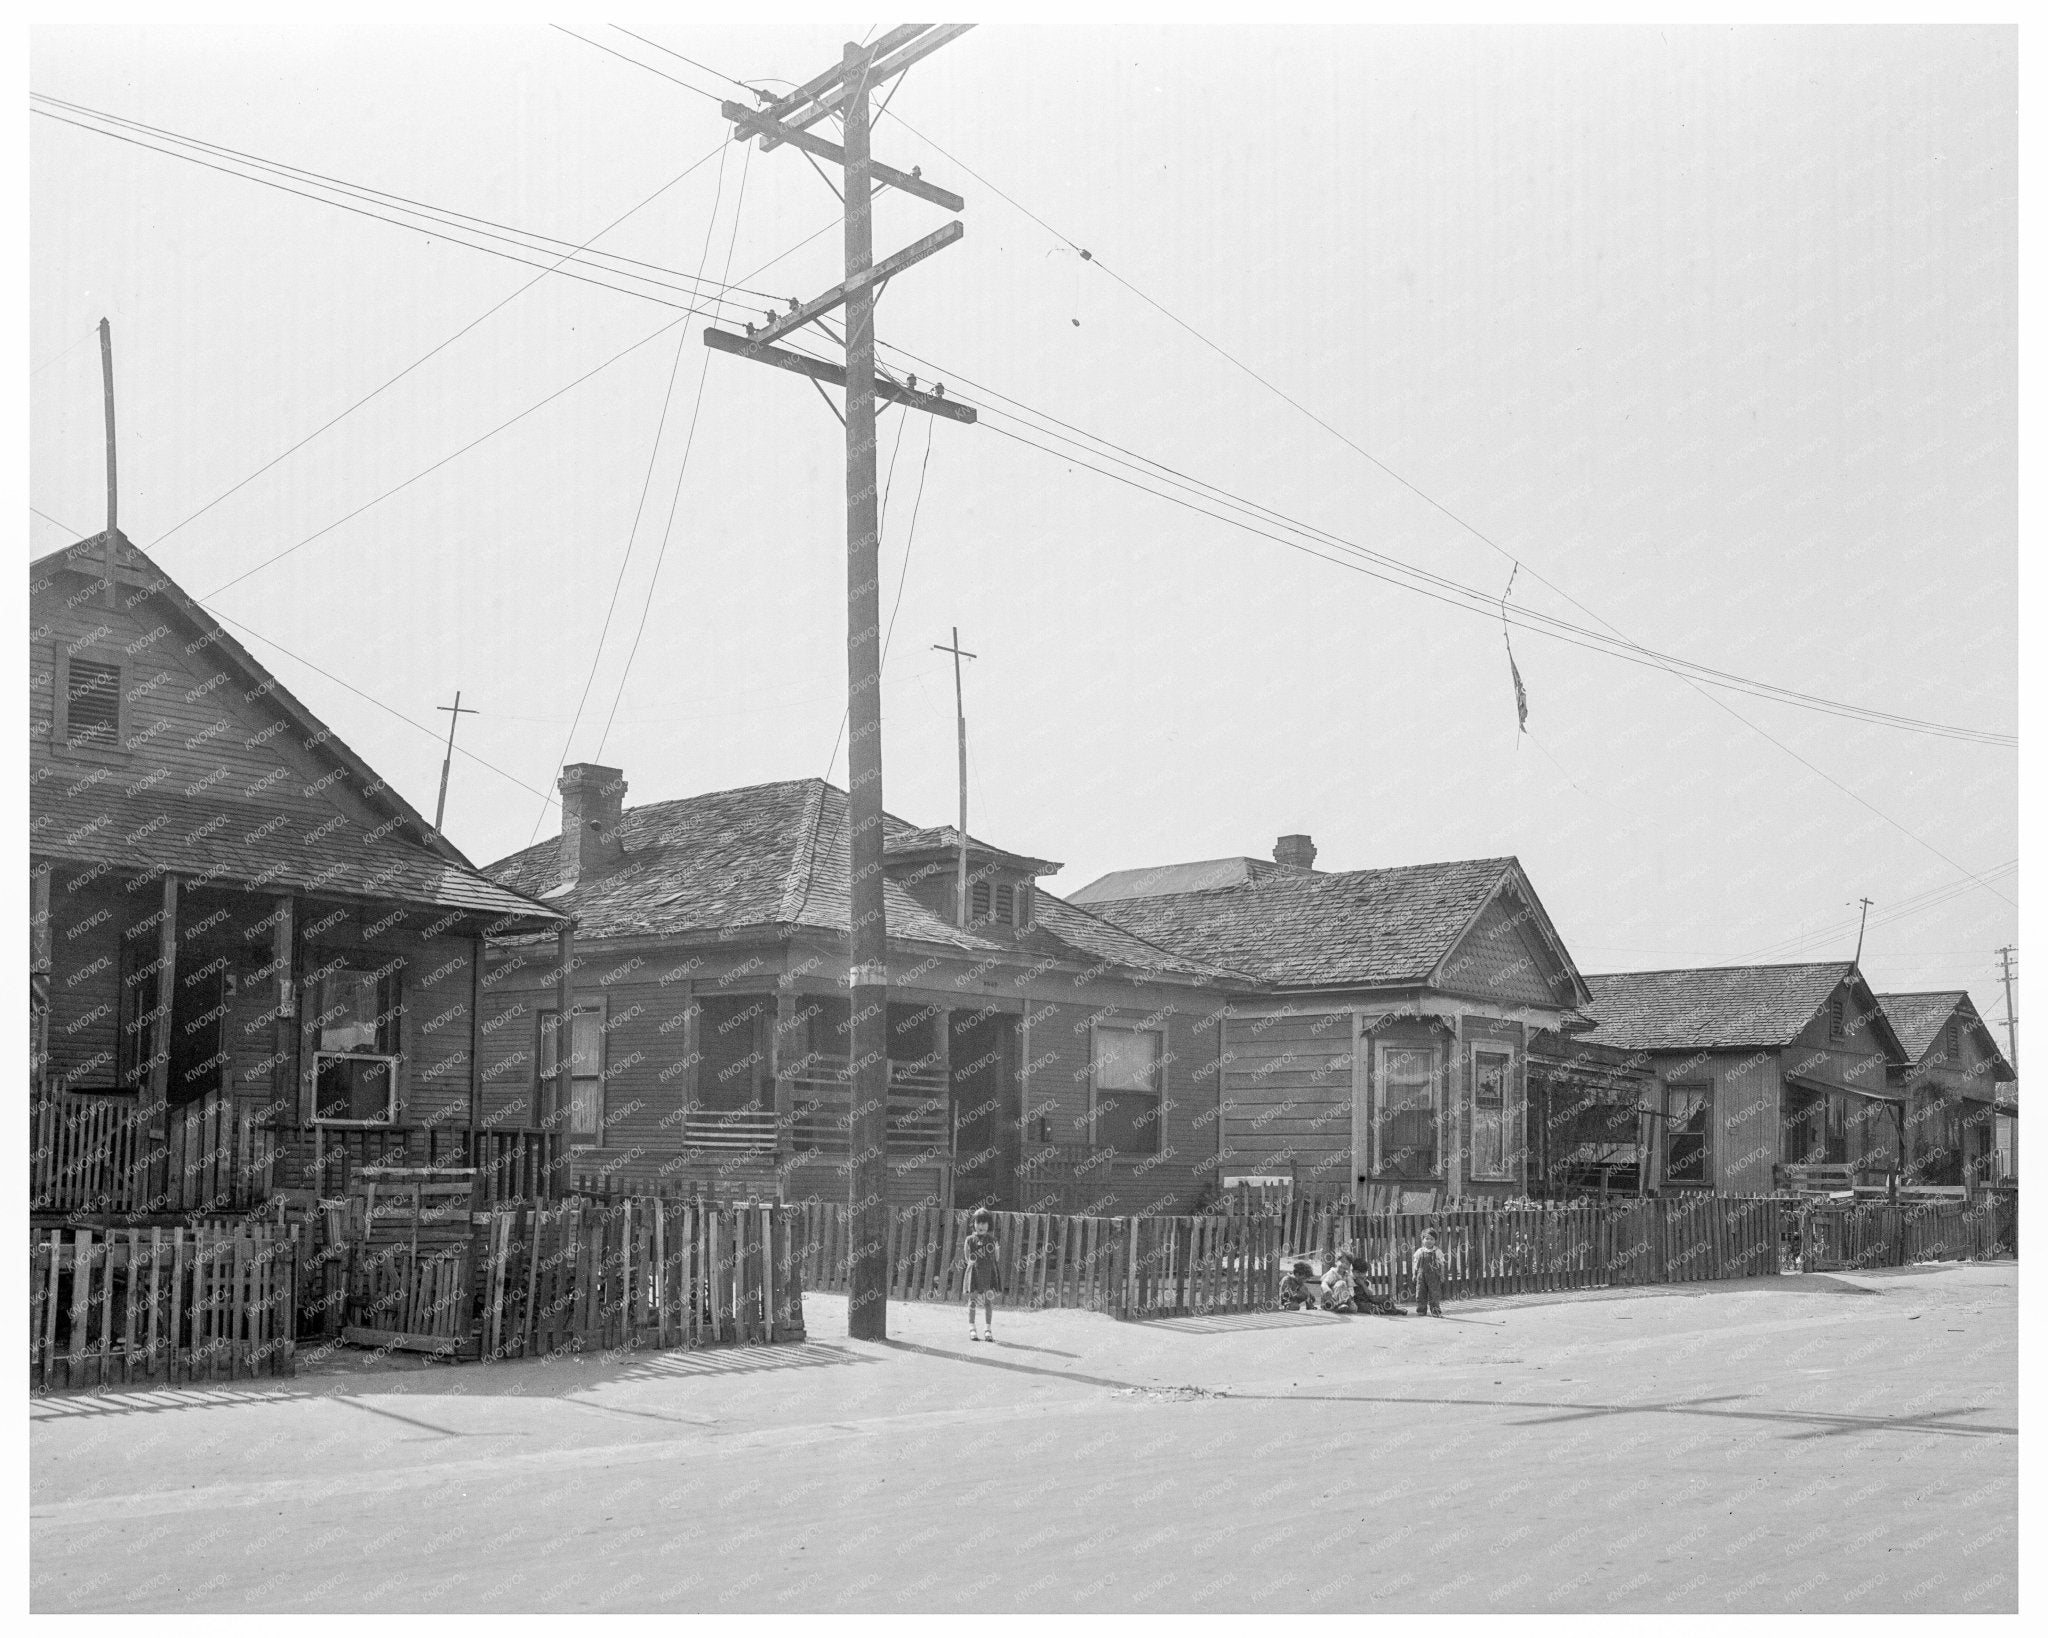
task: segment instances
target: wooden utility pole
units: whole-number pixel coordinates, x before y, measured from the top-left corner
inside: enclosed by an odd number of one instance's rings
[[[2005,1026],[2008,1037],[2008,1059],[2016,1074],[2019,1068],[2017,1046],[2017,1023],[2014,996],[2015,975],[2014,971],[2015,947],[2008,945],[1997,950],[2001,963],[2002,979],[2006,1004]]]
[[[102,363],[106,458],[107,516],[103,547],[104,606],[110,610],[116,607],[115,577],[118,528],[118,503],[115,406],[110,324],[104,316],[98,326]]]
[[[1864,933],[1867,922],[1867,913],[1873,902],[1866,896],[1859,899],[1860,908],[1858,939],[1853,963],[1860,968],[1860,958],[1864,940]]]
[[[958,759],[958,827],[959,837],[956,888],[957,921],[964,927],[969,920],[968,882],[968,774],[962,667],[961,661],[979,657],[958,647],[958,628],[953,627],[951,645],[932,645],[935,651],[949,652],[953,657],[956,687],[956,716]]]
[[[957,212],[965,205],[959,196],[871,159],[869,98],[876,88],[961,33],[969,26],[914,24],[891,29],[870,47],[846,44],[840,64],[758,110],[731,101],[721,105],[738,141],[758,137],[764,151],[786,144],[843,166],[844,278],[838,286],[740,334],[707,328],[706,345],[844,387],[847,514],[847,620],[850,817],[849,993],[852,1029],[849,1071],[849,1336],[870,1341],[886,1337],[887,1120],[889,1092],[887,934],[884,904],[877,489],[874,429],[877,397],[956,420],[973,422],[975,411],[876,376],[873,316],[876,295],[892,276],[959,239],[957,222],[875,263],[872,250],[872,196],[876,185],[889,186]],[[772,346],[774,341],[844,306],[844,367]],[[839,145],[809,134],[809,128],[836,114],[844,140]]]
[[[453,706],[435,709],[451,712],[451,723],[440,778],[434,826],[437,835],[442,830],[453,745],[460,714],[480,714],[473,708],[465,708],[460,705],[461,694],[458,688]]]

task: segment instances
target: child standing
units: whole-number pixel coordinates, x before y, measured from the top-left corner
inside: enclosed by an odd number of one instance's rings
[[[1415,1287],[1417,1312],[1443,1318],[1440,1304],[1446,1276],[1444,1257],[1437,1244],[1435,1231],[1426,1231],[1412,1258],[1412,1273]]]
[[[993,1342],[992,1321],[993,1298],[999,1286],[1001,1253],[999,1240],[994,1232],[991,1215],[986,1208],[978,1208],[972,1215],[969,1234],[963,1248],[963,1254],[967,1267],[967,1303],[970,1326],[970,1340],[982,1340],[982,1333],[975,1328],[975,1308],[978,1295],[983,1305],[984,1327],[989,1341]]]

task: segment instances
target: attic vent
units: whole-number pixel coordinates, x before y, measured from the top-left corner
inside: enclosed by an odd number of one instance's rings
[[[118,743],[120,692],[120,665],[73,658],[69,663],[66,699],[66,740],[69,744],[115,748]]]

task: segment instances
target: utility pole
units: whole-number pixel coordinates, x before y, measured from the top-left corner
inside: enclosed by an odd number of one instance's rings
[[[1859,930],[1855,956],[1852,962],[1860,968],[1860,958],[1864,940],[1864,933],[1867,922],[1867,913],[1873,902],[1866,896],[1858,901],[1861,907],[1859,919]]]
[[[2005,1022],[2008,1039],[2008,1056],[2012,1067],[2017,1075],[2019,1065],[2018,1060],[2014,992],[2016,947],[2008,945],[1997,950],[2000,959],[2007,1014]]]
[[[739,141],[758,137],[764,151],[786,144],[843,167],[844,277],[840,285],[738,334],[713,328],[703,334],[707,346],[843,387],[847,505],[847,617],[850,820],[849,998],[850,1002],[848,1330],[853,1339],[881,1340],[886,1337],[887,1121],[889,1095],[887,934],[884,904],[877,483],[874,433],[877,397],[965,423],[975,420],[974,410],[876,375],[873,319],[875,299],[891,277],[962,237],[957,221],[876,263],[872,251],[872,197],[877,185],[892,187],[956,212],[965,207],[961,197],[871,159],[869,98],[874,90],[971,26],[915,24],[891,29],[869,47],[846,43],[840,63],[779,99],[765,95],[759,110],[729,100],[721,106]],[[844,367],[771,344],[844,306]],[[812,136],[809,129],[835,114],[842,124],[842,144]]]
[[[957,920],[964,927],[969,919],[968,888],[968,770],[962,669],[961,661],[979,657],[958,647],[958,628],[953,627],[951,645],[931,645],[935,651],[950,652],[953,656],[956,686],[956,716],[958,751],[958,821],[959,841],[956,886]]]
[[[118,525],[118,506],[115,405],[110,323],[104,316],[98,326],[102,365],[106,455],[107,517],[103,548],[104,606],[111,610],[117,606],[115,579]]]
[[[461,714],[479,714],[475,709],[462,707],[460,703],[461,695],[458,688],[453,706],[435,708],[451,713],[451,723],[441,772],[434,825],[435,833],[441,833],[456,729]]]

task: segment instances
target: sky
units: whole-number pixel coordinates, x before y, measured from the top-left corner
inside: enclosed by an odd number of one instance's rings
[[[971,427],[890,409],[882,417],[886,803],[914,823],[950,822],[956,802],[951,630],[966,649],[970,827],[1008,849],[1064,861],[1053,892],[1132,866],[1268,851],[1281,833],[1311,833],[1327,870],[1516,854],[1583,971],[1850,957],[1866,895],[1865,970],[1880,990],[1964,987],[1998,1019],[1996,948],[2017,935],[2017,752],[1707,688],[1524,628],[1512,634],[1529,716],[1520,734],[1501,620],[1369,574],[1364,549],[1552,615],[1742,676],[1895,714],[2006,734],[2017,732],[2016,40],[2005,28],[983,28],[915,67],[876,128],[875,156],[963,194],[965,239],[897,278],[877,310],[884,361],[996,410]],[[348,28],[42,27],[31,36],[32,91],[418,202],[615,254],[605,289],[39,116],[30,129],[30,555],[101,528],[106,503],[96,321],[114,329],[122,527],[424,812],[432,813],[449,701],[463,694],[446,829],[481,864],[554,831],[553,778],[564,760],[622,766],[631,804],[844,770],[844,435],[800,378],[708,351],[677,287],[736,283],[729,324],[838,280],[838,200],[800,154],[729,143],[718,100],[818,73],[865,25],[796,27]],[[1324,533],[1238,527],[1108,476],[1080,433]],[[894,193],[877,202],[878,253],[937,229],[943,209]]]

